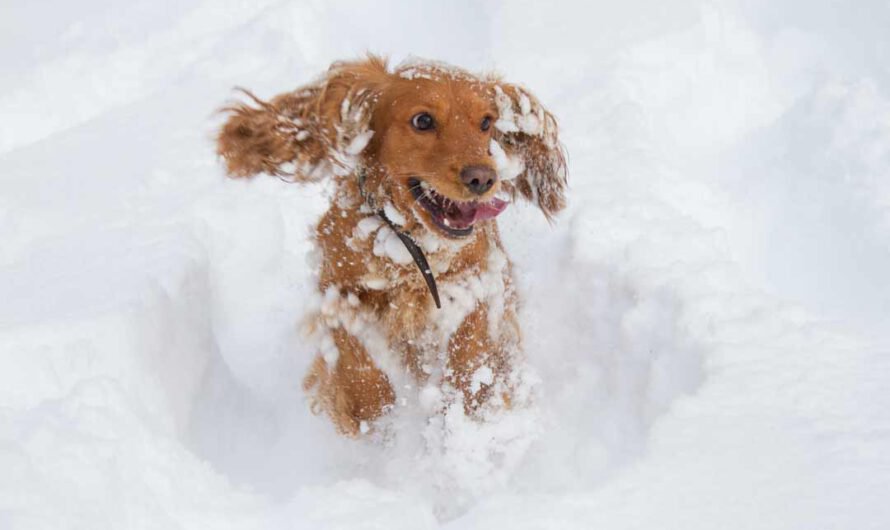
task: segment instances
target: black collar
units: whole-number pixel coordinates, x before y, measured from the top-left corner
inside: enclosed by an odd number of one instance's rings
[[[372,199],[365,193],[364,186],[366,178],[366,171],[364,167],[360,167],[357,172],[358,174],[358,183],[360,192],[366,203],[389,227],[399,238],[406,248],[413,259],[423,277],[430,292],[437,308],[441,309],[441,304],[435,279],[428,262],[420,247],[417,244],[408,234],[400,230],[386,215],[383,209],[377,208]]]

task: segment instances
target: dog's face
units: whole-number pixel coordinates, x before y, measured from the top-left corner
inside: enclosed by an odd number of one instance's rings
[[[388,202],[407,217],[416,217],[429,229],[448,238],[463,238],[473,233],[474,225],[497,216],[506,206],[503,196],[521,195],[536,204],[548,217],[564,207],[565,161],[556,136],[556,121],[531,95],[516,86],[433,63],[407,65],[390,72],[383,61],[372,56],[366,61],[334,65],[326,77],[317,83],[280,96],[267,103],[255,99],[260,108],[242,105],[227,109],[234,112],[220,134],[218,152],[226,158],[231,175],[248,176],[261,171],[310,181],[318,177],[318,167],[341,163],[346,157],[358,158],[361,189],[378,208]],[[340,173],[341,178],[355,178],[353,170]]]
[[[368,155],[381,165],[385,174],[391,181],[389,188],[390,200],[404,213],[412,213],[422,220],[426,226],[448,237],[459,238],[471,234],[475,223],[495,217],[508,203],[494,195],[501,189],[496,166],[490,150],[498,114],[492,87],[482,82],[447,77],[408,79],[396,77],[381,93],[375,106],[370,126],[375,135],[368,147]]]

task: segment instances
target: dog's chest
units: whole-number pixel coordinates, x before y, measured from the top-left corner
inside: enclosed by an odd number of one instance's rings
[[[334,207],[319,223],[316,240],[322,253],[320,284],[322,292],[334,287],[339,293],[353,293],[361,302],[348,310],[366,314],[361,320],[370,321],[391,342],[423,342],[428,347],[441,348],[469,314],[481,304],[486,304],[491,336],[498,336],[505,309],[512,309],[513,298],[508,260],[498,244],[496,225],[479,226],[478,232],[466,240],[447,240],[424,230],[411,234],[424,253],[437,283],[442,307],[436,308],[423,277],[398,235],[377,214],[361,209],[341,209]]]

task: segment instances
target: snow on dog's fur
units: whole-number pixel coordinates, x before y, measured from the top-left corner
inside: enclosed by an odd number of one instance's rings
[[[370,55],[366,60],[334,64],[318,81],[265,102],[251,95],[252,103],[231,106],[217,143],[231,176],[248,177],[262,172],[304,182],[327,178],[336,181],[335,197],[314,231],[319,253],[319,308],[307,321],[307,333],[318,342],[318,354],[303,382],[315,411],[327,413],[341,433],[354,436],[374,428],[376,420],[410,397],[434,415],[459,407],[471,418],[484,419],[487,413],[525,405],[528,397],[511,266],[501,242],[495,218],[510,198],[523,197],[538,206],[548,218],[563,208],[566,171],[555,120],[528,91],[490,76],[477,76],[440,63],[417,61],[390,71],[384,60]],[[423,279],[395,231],[383,219],[379,211],[423,249],[442,295],[442,308],[437,310]]]

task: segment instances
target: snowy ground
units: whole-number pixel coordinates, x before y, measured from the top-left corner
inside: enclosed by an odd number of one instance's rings
[[[617,2],[548,6],[541,2],[354,2],[92,0],[48,3],[9,0],[0,13],[0,529],[234,528],[874,529],[890,527],[890,133],[890,8],[886,2]],[[570,160],[571,206],[551,228],[532,207],[513,206],[501,220],[525,299],[523,318],[528,354],[542,381],[536,439],[509,476],[462,476],[449,484],[410,470],[447,468],[396,447],[342,440],[308,411],[297,384],[311,355],[294,327],[313,292],[306,256],[308,227],[325,206],[325,191],[264,179],[247,182],[225,180],[211,144],[218,108],[240,84],[266,97],[309,80],[335,59],[353,57],[369,49],[403,60],[408,54],[438,58],[474,69],[495,68],[530,87],[559,116]]]

